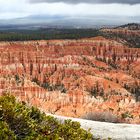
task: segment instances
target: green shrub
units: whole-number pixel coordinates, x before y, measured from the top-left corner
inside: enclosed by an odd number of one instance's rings
[[[66,120],[63,124],[55,118],[51,116],[47,116],[43,113],[41,113],[38,109],[33,107],[29,107],[23,102],[21,103],[16,101],[16,100],[13,96],[7,95],[5,95],[0,97],[0,140],[92,140],[92,136],[91,133],[81,128],[80,124],[78,122],[74,122],[70,120]]]
[[[126,113],[122,113],[121,115],[123,119],[129,118],[133,118],[133,114],[132,116],[129,112],[124,112]]]
[[[14,134],[10,129],[7,123],[3,121],[0,121],[0,140],[16,140],[16,136]]]

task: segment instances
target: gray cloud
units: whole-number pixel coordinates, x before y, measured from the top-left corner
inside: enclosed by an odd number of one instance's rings
[[[96,4],[109,4],[113,3],[126,4],[140,4],[140,0],[28,0],[32,3],[39,3],[44,2],[48,3],[61,2],[73,4],[85,3]]]

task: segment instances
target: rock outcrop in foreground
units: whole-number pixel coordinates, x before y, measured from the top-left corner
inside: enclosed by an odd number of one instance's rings
[[[113,140],[140,140],[140,125],[126,124],[117,124],[102,122],[98,122],[86,120],[73,118],[60,116],[52,115],[59,120],[63,121],[62,122],[67,119],[70,119],[77,122],[80,122],[81,126],[82,127],[87,130],[91,129],[90,130],[90,131],[93,135],[95,138],[106,139],[111,138]]]
[[[0,42],[0,93],[9,92],[15,95],[17,98],[37,107],[49,113],[74,117],[81,117],[90,112],[110,112],[118,117],[120,122],[135,123],[140,124],[140,53],[140,49],[136,48],[130,48],[120,43],[100,37],[95,38],[75,40],[61,40],[39,41],[17,42]]]

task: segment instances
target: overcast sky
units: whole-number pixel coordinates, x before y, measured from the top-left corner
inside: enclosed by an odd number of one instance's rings
[[[109,15],[118,16],[140,16],[140,0],[0,0],[0,19],[8,19],[20,17],[25,17],[31,15],[57,15],[75,16],[87,16],[104,15],[111,16]]]

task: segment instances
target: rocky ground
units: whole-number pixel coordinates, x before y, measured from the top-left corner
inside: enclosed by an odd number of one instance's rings
[[[74,121],[80,122],[80,123],[82,127],[83,128],[87,130],[91,130],[89,131],[93,134],[94,138],[106,139],[111,138],[113,140],[140,140],[140,125],[124,124],[117,124],[111,123],[99,122],[86,120],[74,118],[59,116],[53,115],[53,116],[62,121],[67,120],[65,119],[70,119]]]

